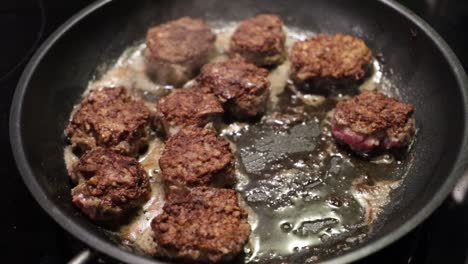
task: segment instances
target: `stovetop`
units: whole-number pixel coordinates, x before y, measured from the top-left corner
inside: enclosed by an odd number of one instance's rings
[[[3,203],[0,221],[2,238],[0,239],[1,257],[5,263],[29,263],[52,264],[65,263],[87,246],[80,243],[55,223],[39,206],[34,200],[23,183],[14,163],[9,142],[8,129],[9,109],[16,84],[26,63],[41,42],[69,17],[94,0],[1,0],[0,5],[0,31],[4,36],[0,42],[0,87],[2,94],[0,101],[0,155],[3,159],[0,170],[3,181],[0,199]],[[468,187],[468,175],[464,184],[460,184],[454,192],[434,214],[414,231],[387,248],[359,262],[359,264],[376,263],[387,263],[398,264],[402,263],[425,264],[447,263],[454,264],[468,264],[468,197],[463,199]],[[468,25],[468,1],[460,0],[400,0],[404,4],[426,20],[439,32],[454,50],[466,69],[468,68],[468,34],[464,33]],[[102,262],[111,263],[111,259],[103,258]]]

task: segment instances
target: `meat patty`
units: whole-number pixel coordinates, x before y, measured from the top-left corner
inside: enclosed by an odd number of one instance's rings
[[[100,90],[92,91],[87,98],[82,101],[77,110],[73,115],[65,131],[69,138],[74,149],[78,149],[84,152],[96,147],[106,147],[125,155],[136,155],[140,149],[147,145],[151,135],[151,126],[153,115],[143,102],[135,99],[131,97],[124,87],[113,88],[107,87]]]
[[[221,104],[217,98],[212,94],[203,93],[198,89],[177,89],[165,97],[160,99],[157,106],[159,118],[165,129],[167,135],[172,135],[178,132],[181,127],[192,125],[202,127],[208,123],[215,121],[220,118],[224,111]]]
[[[149,179],[145,171],[135,158],[121,155],[104,148],[96,148],[84,154],[72,170],[72,178],[80,179],[78,185],[71,190],[73,203],[86,215],[91,219],[97,221],[107,221],[120,219],[133,209],[140,205],[148,198],[150,191]]]
[[[373,150],[377,148],[386,149],[405,147],[410,143],[415,133],[415,119],[411,117],[414,110],[413,106],[409,104],[400,102],[396,99],[390,98],[378,92],[365,91],[361,94],[354,97],[350,100],[339,102],[336,107],[332,122],[332,134],[338,141],[347,145],[353,150],[365,153]]]
[[[240,119],[246,119],[259,116],[264,113],[269,96],[270,88],[269,90],[270,83],[267,78],[268,71],[246,62],[242,59],[238,58],[234,58],[222,62],[212,63],[203,66],[200,74],[196,79],[198,83],[204,91],[214,93],[223,104],[226,110],[234,116]]]
[[[292,65],[291,77],[296,83],[309,85],[311,88],[328,89],[336,86],[340,87],[357,84],[363,80],[370,67],[372,60],[372,53],[363,40],[353,36],[342,34],[330,35],[320,34],[302,41],[299,41],[293,44],[290,57]]]
[[[230,53],[233,55],[239,55],[251,63],[261,66],[272,66],[280,64],[285,58],[285,45],[286,35],[283,29],[283,23],[280,17],[270,14],[262,14],[242,21],[232,36],[230,43]]]
[[[216,135],[214,131],[210,129],[195,127],[185,127],[176,134],[168,139],[166,145],[159,162],[166,185],[185,186],[191,187],[195,186],[208,185],[222,187],[232,185],[235,179],[234,175],[233,158],[230,148],[229,142],[225,139]]]
[[[146,36],[146,43],[147,47],[144,53],[148,74],[158,82],[163,84],[180,85],[192,78],[203,64],[207,63],[211,54],[214,50],[214,44],[216,37],[207,24],[201,20],[188,17],[184,17],[179,19],[167,22],[156,26],[149,29]]]
[[[216,262],[228,260],[241,252],[249,237],[251,229],[247,221],[247,213],[239,205],[237,195],[234,190],[205,187],[197,187],[189,190],[169,193],[162,214],[153,219],[151,225],[154,232],[154,239],[157,245],[157,255],[192,262]]]

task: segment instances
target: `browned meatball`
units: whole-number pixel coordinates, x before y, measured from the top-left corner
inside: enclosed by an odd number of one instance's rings
[[[290,57],[292,64],[292,68],[291,77],[296,83],[307,84],[314,88],[328,88],[336,86],[351,85],[357,84],[362,81],[369,69],[372,62],[372,53],[363,40],[349,35],[342,34],[330,35],[320,34],[303,41],[299,41],[293,44]]]
[[[130,211],[143,203],[149,197],[150,187],[148,177],[144,170],[135,158],[124,156],[116,153],[108,149],[100,148],[96,148],[83,155],[72,171],[74,178],[80,179],[78,185],[72,189],[72,200],[75,205],[80,208],[83,213],[93,220],[98,221],[118,220],[124,216]]]
[[[84,152],[99,146],[109,148],[122,154],[136,155],[141,148],[147,145],[151,134],[152,114],[142,101],[132,98],[123,87],[111,88],[107,87],[100,90],[92,91],[87,98],[82,101],[77,110],[73,115],[66,129],[66,133],[70,139],[73,147]]]
[[[376,92],[366,91],[350,100],[340,102],[337,104],[332,122],[332,135],[340,142],[346,144],[353,150],[365,153],[373,150],[377,148],[388,149],[407,146],[411,141],[415,132],[415,119],[411,117],[414,110],[413,106],[409,104],[403,103]]]
[[[208,123],[218,120],[224,112],[221,104],[217,98],[212,94],[204,93],[198,89],[177,89],[165,97],[160,99],[157,105],[159,118],[165,129],[167,135],[172,135],[178,132],[181,127],[192,125],[202,127]]]
[[[197,187],[183,192],[179,191],[170,193],[164,206],[163,213],[153,219],[151,225],[154,232],[154,239],[157,246],[157,255],[187,261],[216,262],[228,260],[241,252],[248,239],[251,231],[247,219],[247,213],[239,205],[235,190],[206,187]]]
[[[235,179],[234,175],[233,160],[233,155],[231,152],[229,142],[225,139],[216,135],[214,131],[210,129],[194,127],[185,127],[176,134],[168,139],[166,145],[159,162],[164,179],[168,185],[185,186],[194,187],[192,186],[208,185],[220,187],[228,186],[233,184]]]
[[[147,47],[144,52],[148,74],[158,82],[164,84],[179,85],[187,81],[192,78],[203,64],[207,63],[211,54],[214,50],[214,44],[216,37],[212,32],[209,26],[201,20],[188,17],[184,17],[179,19],[167,22],[153,27],[148,30],[146,38],[146,43]]]
[[[248,61],[259,66],[272,66],[280,64],[285,59],[285,42],[286,36],[283,30],[283,22],[278,16],[270,14],[262,14],[242,21],[232,36],[230,44],[230,53],[234,55],[239,55]]]
[[[268,71],[246,62],[238,57],[221,62],[208,64],[203,67],[200,74],[196,80],[204,91],[211,92],[217,96],[223,104],[226,110],[231,114],[240,119],[246,119],[259,116],[264,113],[269,96],[269,88],[270,84],[267,78]]]

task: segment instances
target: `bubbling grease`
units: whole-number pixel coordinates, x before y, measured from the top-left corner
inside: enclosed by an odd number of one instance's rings
[[[369,161],[363,160],[336,146],[331,136],[329,122],[333,108],[337,101],[350,97],[343,94],[330,99],[318,94],[302,94],[289,79],[290,61],[286,61],[270,71],[268,78],[271,84],[270,102],[264,118],[258,123],[244,123],[236,122],[223,125],[220,134],[230,140],[236,159],[237,190],[243,207],[249,212],[249,222],[252,228],[252,234],[245,248],[245,258],[235,261],[241,263],[268,263],[273,260],[283,260],[295,263],[314,262],[348,248],[364,239],[386,204],[391,200],[391,191],[397,188],[410,165],[409,159],[386,153]],[[156,135],[150,143],[147,152],[138,158],[150,178],[152,191],[151,197],[127,225],[121,227],[118,232],[124,243],[146,254],[155,255],[150,223],[153,218],[161,213],[164,203],[164,192],[163,181],[158,162],[165,144]],[[104,65],[101,69],[108,68],[100,77],[93,78],[83,95],[87,95],[91,90],[106,86],[125,86],[136,96],[142,98],[150,109],[156,111],[155,102],[161,97],[169,93],[175,87],[159,85],[150,80],[146,74],[143,55],[145,43],[128,48],[111,67]],[[211,25],[217,36],[215,44],[217,52],[210,62],[226,60],[230,37],[236,28],[237,22],[211,21]],[[380,63],[374,59],[371,76],[360,86],[361,90],[378,90],[394,95],[397,91],[385,77]],[[285,27],[287,34],[286,47],[288,52],[294,42],[314,35],[314,32]],[[68,146],[64,150],[64,158],[68,170],[78,159]],[[294,123],[286,124],[284,118],[277,118],[286,113],[291,118],[296,118]],[[184,87],[191,87],[195,81],[191,80]]]

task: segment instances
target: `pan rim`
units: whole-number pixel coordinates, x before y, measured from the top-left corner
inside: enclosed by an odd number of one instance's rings
[[[68,217],[56,206],[51,203],[34,176],[34,172],[27,161],[21,136],[21,119],[23,98],[31,78],[40,62],[47,53],[62,36],[66,32],[90,14],[112,2],[114,0],[99,0],[83,9],[70,18],[49,37],[43,43],[29,62],[24,71],[16,88],[10,112],[9,129],[11,146],[16,163],[23,180],[31,193],[43,209],[64,229],[89,246],[112,257],[128,263],[141,263],[145,264],[156,263],[169,263],[132,253],[118,247],[109,241],[96,236],[86,229]],[[468,137],[465,124],[463,128],[463,137],[460,150],[452,168],[448,173],[447,179],[427,204],[411,217],[401,226],[373,242],[321,263],[331,264],[348,263],[362,258],[378,251],[394,242],[408,233],[426,219],[435,209],[439,207],[455,185],[458,178],[462,176],[468,166],[468,152],[462,150],[468,148]],[[434,42],[450,65],[461,91],[464,108],[464,116],[466,117],[468,109],[468,79],[460,62],[453,51],[437,32],[421,18],[407,8],[393,0],[378,0],[383,4],[392,9],[413,23]]]

